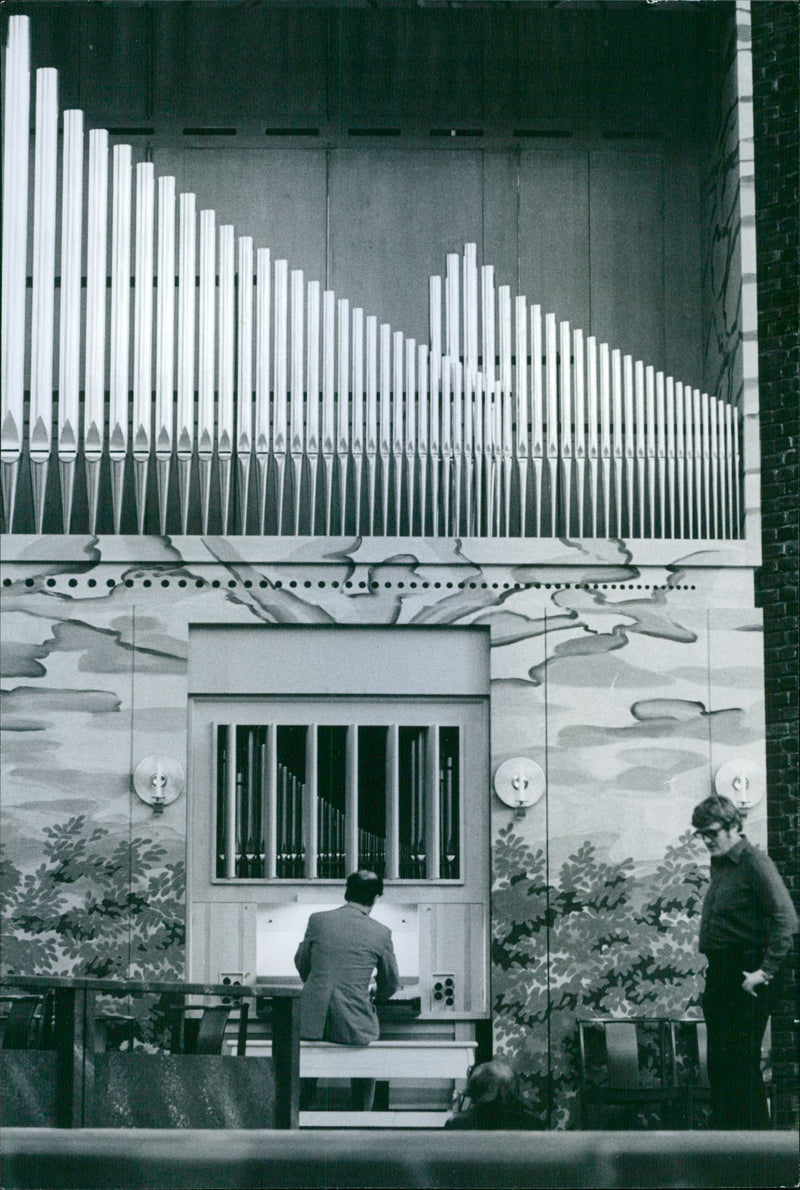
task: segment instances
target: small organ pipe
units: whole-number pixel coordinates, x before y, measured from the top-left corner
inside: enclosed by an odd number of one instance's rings
[[[498,312],[500,347],[501,450],[503,482],[503,526],[506,537],[510,534],[511,514],[511,483],[513,458],[512,403],[512,342],[511,295],[509,286],[501,286],[498,290]]]
[[[585,369],[583,332],[578,328],[574,328],[573,335],[574,412],[574,453],[576,473],[578,524],[578,536],[582,539],[584,530],[585,470],[586,447],[585,442]]]
[[[366,450],[368,513],[368,533],[373,536],[375,530],[375,502],[378,444],[378,350],[377,317],[372,315],[366,318]]]
[[[648,365],[645,370],[645,436],[646,444],[648,511],[649,515],[648,526],[651,536],[655,534],[655,499],[656,477],[656,426],[655,403],[655,372],[652,365]],[[641,530],[644,534],[644,525]]]
[[[636,442],[634,408],[634,374],[632,357],[627,353],[623,360],[623,393],[624,415],[623,445],[625,464],[626,505],[627,513],[626,529],[629,536],[634,536],[634,480],[636,449]]]
[[[656,372],[656,451],[658,474],[658,519],[659,529],[658,536],[662,537],[666,536],[666,433],[666,399],[665,378],[663,372]],[[656,536],[656,527],[651,530]]]
[[[622,411],[623,397],[621,352],[615,348],[611,354],[611,400],[612,450],[614,469],[614,501],[616,516],[615,520],[616,538],[622,538],[623,481],[622,477],[624,449],[623,442],[623,416]],[[606,529],[611,536],[611,524]]]
[[[171,462],[174,449],[174,411],[173,406],[175,358],[174,320],[175,316],[175,254],[176,234],[175,211],[175,179],[169,175],[158,178],[158,225],[156,257],[157,262],[155,407],[155,448],[159,513],[159,529],[162,536],[167,534],[167,510]]]
[[[676,465],[675,430],[675,382],[671,376],[666,378],[666,394],[665,398],[667,472],[667,492],[669,533],[662,526],[663,536],[675,537],[675,487]]]
[[[337,306],[338,314],[338,338],[337,343],[338,365],[338,381],[337,430],[336,443],[339,478],[340,530],[343,536],[345,529],[348,465],[350,442],[349,416],[350,410],[350,308],[348,299],[339,299]]]
[[[597,344],[595,336],[590,336],[586,342],[587,356],[588,437],[588,454],[590,466],[590,497],[592,528],[592,537],[598,537],[598,518],[597,514],[598,498],[598,467],[599,463],[598,414],[598,371]]]
[[[531,323],[531,389],[532,411],[531,448],[534,472],[534,490],[536,509],[536,537],[541,536],[542,526],[542,489],[543,427],[542,351],[542,330],[541,307],[533,304],[530,315]]]
[[[695,501],[697,532],[699,538],[708,537],[707,514],[704,520],[703,511],[707,513],[706,502],[703,498],[703,432],[702,399],[700,390],[696,387],[693,391],[692,414],[695,487]]]
[[[253,444],[253,313],[254,287],[253,264],[253,242],[251,237],[241,236],[238,241],[238,270],[236,362],[236,452],[238,467],[238,492],[240,512],[240,534],[246,534],[249,497],[250,466]]]
[[[549,469],[550,483],[551,518],[551,537],[556,536],[558,502],[557,497],[558,437],[558,374],[557,331],[556,316],[548,312],[545,319],[545,331],[546,353],[545,359],[546,377],[546,431],[547,437],[546,446]]]
[[[194,443],[195,332],[196,318],[196,201],[193,193],[180,194],[179,206],[178,336],[177,387],[177,437],[176,441],[182,533],[187,534],[190,494],[191,468]]]
[[[109,455],[112,469],[112,505],[115,534],[120,532],[122,508],[124,470],[128,441],[129,333],[131,204],[132,175],[131,148],[127,145],[115,145],[113,151],[113,183],[111,303],[111,332],[110,355]]]
[[[529,450],[528,427],[529,422],[528,403],[528,327],[526,298],[518,295],[515,302],[516,358],[516,411],[516,449],[519,489],[519,513],[520,537],[526,537],[527,489],[527,481]],[[471,499],[467,496],[467,515],[470,516]],[[467,423],[471,424],[471,419],[467,415]]]
[[[442,361],[441,424],[441,472],[443,523],[445,536],[451,532],[451,495],[453,448],[453,362],[448,355]]]
[[[285,485],[285,467],[289,433],[287,419],[288,375],[287,341],[288,321],[288,264],[286,260],[276,260],[274,266],[273,305],[274,309],[273,396],[272,456],[275,464],[277,533],[281,535],[283,522]]]
[[[319,281],[309,281],[307,289],[307,363],[306,386],[306,454],[308,462],[310,483],[308,500],[309,530],[310,534],[315,533],[317,496],[318,466],[320,443],[320,287]]]
[[[445,318],[446,325],[445,338],[445,352],[454,361],[460,358],[460,347],[459,324],[461,315],[460,302],[460,288],[459,284],[461,262],[458,254],[447,254],[446,265]]]
[[[719,535],[719,461],[718,426],[717,401],[715,397],[709,397],[710,442],[711,464],[711,478],[710,483],[711,489],[712,517],[711,521],[712,529],[711,535],[716,539]]]
[[[62,216],[61,247],[61,292],[59,348],[58,452],[62,500],[62,521],[65,534],[69,532],[79,433],[82,208],[83,196],[83,113],[79,111],[64,111],[63,125]]]
[[[231,495],[231,461],[236,432],[233,423],[233,349],[236,321],[235,292],[235,262],[233,258],[233,227],[229,224],[219,227],[219,265],[217,351],[217,461],[219,473],[219,490],[220,518],[223,523],[223,535],[227,534]]]
[[[305,445],[304,438],[304,311],[305,293],[303,270],[292,270],[290,278],[290,414],[289,447],[292,462],[294,502],[294,535],[300,535],[300,524],[303,455]]]
[[[51,448],[54,351],[54,308],[58,123],[57,72],[52,69],[38,69],[36,73],[36,123],[34,151],[33,270],[32,275],[29,446],[36,532],[42,532],[47,474]]]
[[[646,459],[645,422],[645,378],[644,365],[642,361],[636,360],[634,373],[635,387],[636,458],[637,466],[638,501],[638,536],[644,536],[645,530],[645,481]]]
[[[200,481],[201,523],[203,535],[208,532],[211,478],[214,449],[215,423],[215,369],[216,259],[216,219],[214,210],[207,209],[200,212],[198,329],[198,374],[197,447]]]
[[[136,166],[136,201],[134,299],[133,396],[132,420],[133,424],[132,451],[133,455],[138,531],[141,536],[144,532],[148,468],[152,442],[153,396],[152,376],[153,362],[152,339],[153,317],[154,227],[155,176],[152,163],[144,162]]]
[[[414,531],[415,517],[414,512],[415,506],[417,433],[416,378],[416,355],[417,345],[415,339],[407,339],[405,345],[406,350],[405,369],[406,418],[405,423],[405,451],[407,482],[407,534],[412,535]]]
[[[564,532],[568,538],[571,534],[570,516],[571,510],[572,468],[572,408],[571,343],[570,326],[568,322],[560,322],[559,327],[560,346],[558,383],[560,402],[560,431],[559,450],[561,466],[564,518]]]
[[[353,308],[352,315],[352,446],[354,490],[354,530],[357,535],[362,534],[361,519],[361,490],[365,432],[364,413],[364,312],[362,308]]]
[[[404,402],[403,366],[404,362],[404,335],[400,332],[395,332],[392,337],[393,346],[392,353],[392,390],[393,394],[392,413],[391,452],[393,463],[393,499],[395,511],[395,534],[400,537],[402,502],[402,468],[405,445],[403,424]]]
[[[603,505],[605,536],[611,536],[610,482],[611,462],[611,391],[610,358],[608,343],[601,343],[599,352],[600,406],[600,448],[603,488]]]
[[[684,387],[682,382],[677,381],[675,385],[675,427],[676,449],[676,481],[678,502],[677,513],[678,520],[677,527],[677,536],[681,538],[692,535],[685,522],[685,498],[686,456],[684,422]]]
[[[255,447],[257,471],[259,519],[259,532],[263,535],[265,531],[268,488],[268,469],[270,438],[270,384],[271,272],[271,255],[269,249],[259,248],[256,253],[255,374]]]
[[[389,535],[389,495],[390,485],[389,462],[391,455],[391,326],[384,323],[380,327],[380,379],[379,402],[379,450],[381,462],[382,521],[381,526],[383,535]]]
[[[84,454],[90,534],[95,535],[99,495],[100,468],[103,451],[105,428],[106,264],[107,246],[108,176],[108,133],[104,130],[92,130],[89,134],[89,155],[87,197],[87,256],[84,400]]]
[[[2,280],[2,300],[0,330],[0,458],[2,462],[2,490],[6,532],[13,531],[17,477],[23,445],[25,370],[25,325],[27,257],[30,78],[29,17],[11,15],[8,21],[8,40],[5,59],[3,161]]]
[[[420,506],[420,532],[425,536],[427,522],[428,464],[429,391],[429,350],[426,344],[419,344],[418,349],[418,365],[417,369],[419,398],[418,407],[418,433],[420,490],[419,494]]]

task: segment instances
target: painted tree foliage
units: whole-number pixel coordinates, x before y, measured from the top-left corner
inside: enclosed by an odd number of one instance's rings
[[[500,832],[494,848],[493,929],[493,978],[495,1029],[498,1050],[512,1060],[533,1100],[540,1105],[543,1123],[563,1127],[569,1123],[577,1088],[577,1019],[598,1016],[679,1016],[698,1003],[702,959],[697,952],[698,915],[707,876],[698,862],[701,854],[690,831],[669,847],[655,872],[645,880],[633,877],[633,861],[603,863],[589,841],[564,863],[555,880],[548,878],[545,852],[532,850],[510,824]]]
[[[0,851],[0,892],[3,916],[0,961],[2,974],[40,974],[162,979],[179,978],[183,973],[185,930],[185,865],[166,862],[166,848],[147,838],[120,839],[101,826],[89,824],[83,814],[44,829],[43,861],[34,871],[24,874]]]

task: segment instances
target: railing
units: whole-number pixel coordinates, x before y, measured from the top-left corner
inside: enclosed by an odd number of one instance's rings
[[[298,1127],[299,1080],[299,987],[261,983],[256,986],[40,976],[9,976],[0,981],[0,989],[33,993],[53,1000],[54,1014],[49,1041],[28,1049],[0,1050],[4,1088],[2,1124],[20,1123],[19,1114],[28,1115],[25,1124],[77,1128],[107,1125],[113,1106],[119,1116],[149,1127],[177,1126],[169,1111],[173,1109],[182,1126],[209,1126],[198,1084],[203,1077],[211,1080],[212,1090],[206,1098],[215,1102],[224,1126],[236,1126],[237,1096],[246,1112],[253,1093],[253,1072],[258,1074],[257,1086],[262,1092],[266,1067],[254,1068],[251,1059],[184,1053],[160,1052],[156,1045],[134,1047],[131,1037],[124,1051],[104,1054],[101,1001],[123,997],[159,999],[168,1005],[167,1050],[175,1050],[175,1012],[182,1014],[188,997],[200,997],[239,1006],[254,997],[270,1001],[273,1033],[274,1093],[274,1128]],[[192,1119],[193,1100],[199,1103],[202,1125]],[[98,1087],[102,1079],[107,1094],[101,1095]],[[104,1024],[111,1022],[121,1019],[113,1014]]]
[[[133,165],[131,145],[113,146],[109,189],[109,134],[100,128],[88,134],[88,185],[85,203],[83,112],[64,111],[61,168],[61,262],[57,279],[55,257],[59,168],[57,71],[37,70],[30,312],[27,299],[28,183],[30,84],[28,17],[10,17],[5,96],[1,448],[5,531],[41,533],[53,498],[60,500],[62,532],[97,532],[99,513],[106,532],[523,537],[738,538],[741,522],[739,412],[734,406],[600,341],[496,283],[492,265],[478,267],[475,243],[448,257],[445,277],[429,278],[429,342],[422,345],[273,257],[208,210],[197,212],[195,194],[175,194],[175,178],[155,176],[152,163]],[[30,462],[32,494],[16,514],[19,464]],[[85,492],[76,482],[78,455],[84,456]],[[47,482],[51,462],[58,462],[58,492]],[[133,494],[125,480],[133,462]],[[177,472],[178,500],[169,499]]]

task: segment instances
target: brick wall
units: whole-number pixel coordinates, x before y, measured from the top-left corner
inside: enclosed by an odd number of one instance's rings
[[[800,5],[794,0],[759,0],[752,4],[759,324],[759,355],[762,469],[763,565],[756,577],[757,601],[764,610],[766,683],[767,771],[769,797],[769,850],[798,901],[798,632],[798,453],[797,449],[799,393],[798,278],[800,274],[800,252],[798,248],[798,149],[798,78],[800,74]],[[779,992],[780,1002],[773,1016],[773,1067],[778,1090],[778,1122],[785,1127],[797,1119],[797,1049],[792,1024],[796,1011],[794,971],[784,971]]]

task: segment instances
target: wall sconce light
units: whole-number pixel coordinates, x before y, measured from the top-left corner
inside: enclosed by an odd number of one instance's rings
[[[164,807],[177,799],[185,789],[185,777],[183,767],[176,760],[149,756],[141,760],[134,769],[133,782],[135,791],[140,799],[152,807],[154,814],[162,814]]]
[[[515,817],[519,818],[524,817],[527,809],[538,801],[544,794],[546,782],[543,770],[537,763],[527,757],[518,757],[503,762],[494,773],[494,788],[497,795],[503,803],[515,809]]]
[[[733,759],[722,764],[715,773],[714,784],[717,794],[729,798],[741,810],[748,811],[765,796],[765,780],[763,771],[758,765],[748,759]]]

